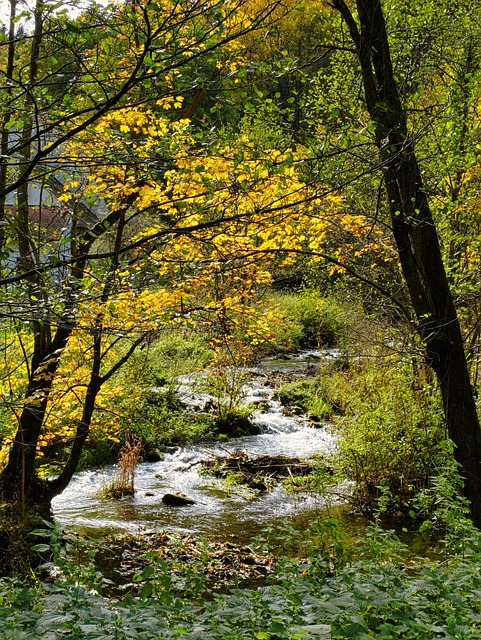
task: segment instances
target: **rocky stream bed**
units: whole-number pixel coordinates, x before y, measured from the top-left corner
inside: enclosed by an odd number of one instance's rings
[[[258,406],[254,419],[260,434],[233,439],[225,443],[207,442],[168,450],[159,462],[142,462],[137,469],[134,495],[115,500],[102,498],[100,490],[111,482],[116,467],[77,473],[69,486],[53,503],[54,515],[60,526],[77,534],[107,537],[118,548],[122,539],[121,561],[117,571],[130,571],[128,558],[154,546],[160,554],[170,553],[168,540],[181,540],[195,557],[194,540],[202,535],[213,544],[209,552],[218,574],[228,574],[233,557],[245,576],[263,574],[269,571],[270,559],[259,555],[248,546],[266,524],[323,510],[326,498],[310,492],[287,492],[279,481],[281,477],[310,472],[313,457],[330,455],[336,448],[336,439],[327,425],[312,425],[305,417],[284,415],[280,402],[275,397],[275,381],[277,377],[311,374],[336,356],[335,351],[304,352],[283,360],[265,360],[251,372],[249,384],[244,387],[244,402]],[[198,404],[209,400],[185,385],[182,400]],[[187,496],[190,503],[178,508],[162,500],[166,494]]]

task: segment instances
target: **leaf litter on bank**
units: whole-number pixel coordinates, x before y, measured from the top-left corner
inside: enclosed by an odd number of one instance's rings
[[[252,582],[261,581],[273,571],[273,558],[264,552],[259,552],[248,546],[241,546],[228,542],[210,541],[188,534],[161,532],[152,532],[129,536],[122,534],[108,535],[105,542],[112,550],[112,555],[120,559],[115,570],[125,590],[132,586],[132,579],[148,565],[155,565],[163,561],[167,562],[170,571],[174,576],[182,574],[188,567],[203,575],[209,583],[220,586],[242,582]]]

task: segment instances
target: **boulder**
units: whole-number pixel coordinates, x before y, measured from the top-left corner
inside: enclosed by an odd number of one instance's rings
[[[162,503],[168,506],[183,506],[195,504],[195,501],[187,497],[182,494],[174,494],[166,493],[162,499]]]

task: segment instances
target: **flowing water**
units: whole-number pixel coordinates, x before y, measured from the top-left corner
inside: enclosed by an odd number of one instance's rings
[[[85,533],[118,532],[135,533],[141,531],[161,530],[202,533],[224,538],[247,539],[259,532],[261,525],[282,517],[291,517],[321,507],[320,498],[310,494],[294,495],[286,493],[280,485],[270,491],[257,494],[241,488],[231,487],[222,480],[199,474],[200,462],[215,455],[226,455],[237,450],[243,450],[250,456],[279,454],[307,458],[316,453],[329,453],[335,450],[336,441],[327,426],[311,426],[305,418],[284,415],[280,404],[274,397],[274,389],[270,381],[276,372],[303,375],[314,371],[337,356],[334,350],[303,352],[285,360],[265,359],[251,374],[251,379],[245,388],[244,401],[259,406],[254,421],[259,427],[261,434],[234,439],[224,444],[209,442],[169,450],[159,462],[139,464],[135,482],[135,495],[116,500],[99,498],[99,490],[108,485],[115,471],[115,467],[78,473],[64,492],[54,500],[53,507],[57,522],[62,526],[76,529]],[[170,507],[161,503],[164,493],[182,493],[194,500],[195,504],[182,507]],[[194,392],[186,382],[183,391],[183,400],[198,403],[207,399]]]

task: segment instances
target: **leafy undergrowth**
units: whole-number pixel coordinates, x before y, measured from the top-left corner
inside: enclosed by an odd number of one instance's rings
[[[407,570],[402,565],[363,562],[348,565],[332,576],[328,560],[321,558],[302,563],[292,561],[277,577],[283,582],[254,589],[234,589],[225,594],[214,594],[208,599],[176,596],[171,590],[167,573],[153,569],[141,573],[146,587],[139,597],[130,596],[118,601],[109,600],[73,581],[44,584],[35,590],[22,589],[6,583],[2,589],[0,615],[0,638],[57,640],[64,637],[95,640],[153,639],[271,640],[325,638],[342,639],[399,638],[416,640],[481,638],[481,569],[478,563],[458,561],[448,566],[425,564],[416,570]]]
[[[435,562],[418,559],[405,560],[406,550],[392,531],[385,531],[373,524],[358,541],[344,538],[334,519],[320,518],[316,529],[301,535],[290,530],[287,523],[282,530],[284,543],[279,547],[279,532],[267,531],[263,548],[246,550],[203,544],[191,537],[160,535],[135,543],[144,550],[143,565],[134,567],[132,582],[138,586],[133,593],[117,598],[101,595],[105,580],[89,563],[77,563],[74,555],[80,551],[92,561],[96,551],[96,546],[71,536],[65,541],[55,528],[39,531],[54,553],[57,575],[33,588],[22,587],[12,581],[2,581],[0,592],[0,640],[59,640],[66,637],[82,640],[277,640],[343,639],[464,640],[481,638],[481,533],[464,521],[463,544],[459,547],[459,531],[448,531],[444,562]],[[270,571],[274,551],[277,558],[272,574],[257,588],[226,587],[221,591],[209,586],[210,574],[233,562],[234,571],[254,557]],[[463,502],[458,509],[458,520],[464,516]],[[233,557],[244,556],[236,567]]]

